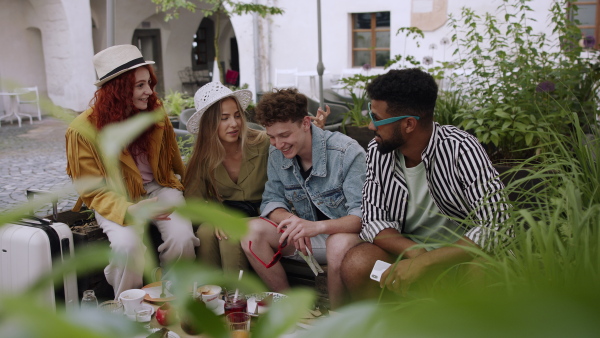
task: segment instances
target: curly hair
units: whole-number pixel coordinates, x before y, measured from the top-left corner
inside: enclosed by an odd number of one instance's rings
[[[136,68],[124,73],[102,85],[95,93],[94,97],[90,103],[93,110],[88,119],[100,130],[109,124],[123,121],[130,117],[135,115],[141,112],[135,106],[133,102],[133,93],[136,80],[135,75]],[[132,155],[136,156],[143,153],[148,153],[151,133],[157,126],[153,125],[138,137],[128,148]],[[162,105],[154,89],[157,83],[157,78],[152,67],[148,65],[143,65],[150,73],[151,86],[153,93],[148,98],[148,104],[147,111],[153,111],[161,107]]]
[[[384,101],[388,104],[388,109],[387,113],[394,116],[407,115],[415,115],[420,117],[419,123],[430,123],[433,119],[433,114],[437,97],[438,88],[436,83],[431,75],[417,68],[412,69],[392,70],[375,78],[366,88],[367,94],[371,99]]]
[[[298,92],[298,90],[294,88],[289,88],[285,89],[276,89],[272,92],[264,95],[256,107],[256,111],[255,120],[260,124],[264,126],[270,126],[278,122],[286,122],[290,121],[295,122],[301,121],[304,117],[308,116],[308,101],[306,96]]]

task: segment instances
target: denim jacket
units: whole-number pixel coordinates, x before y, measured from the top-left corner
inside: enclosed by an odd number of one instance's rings
[[[312,221],[317,220],[315,211],[312,207],[311,202],[325,215],[331,219],[335,219],[350,215],[361,217],[361,210],[362,188],[365,180],[366,166],[366,158],[364,149],[354,140],[340,133],[327,131],[311,125],[312,139],[312,170],[309,177],[305,181],[300,172],[299,164],[296,159],[286,159],[281,152],[272,146],[270,148],[267,173],[268,177],[261,206],[262,216],[266,217],[277,208],[282,208],[291,212],[292,207],[300,218]]]

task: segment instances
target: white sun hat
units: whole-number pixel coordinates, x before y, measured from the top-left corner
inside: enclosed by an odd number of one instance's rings
[[[246,89],[238,90],[234,92],[219,82],[210,82],[198,89],[194,96],[195,107],[196,111],[186,123],[187,129],[191,134],[198,134],[200,120],[203,114],[210,106],[224,98],[229,97],[235,97],[240,104],[243,110],[247,108],[251,101],[252,97],[252,92]]]
[[[94,84],[98,87],[101,87],[106,82],[132,69],[134,69],[144,65],[154,64],[154,61],[145,61],[139,49],[133,45],[118,45],[109,47],[97,53],[93,58],[93,63],[99,80]]]

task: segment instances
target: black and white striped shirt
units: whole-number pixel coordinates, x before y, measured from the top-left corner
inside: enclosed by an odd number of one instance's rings
[[[466,228],[465,236],[481,247],[488,247],[490,240],[497,232],[501,223],[508,218],[506,201],[503,191],[504,186],[483,148],[475,137],[453,126],[444,126],[434,123],[433,132],[428,145],[421,155],[425,168],[429,191],[439,210],[453,221]],[[362,209],[363,215],[363,224],[360,236],[363,240],[372,242],[379,232],[387,228],[394,228],[401,233],[405,222],[408,202],[408,189],[405,178],[401,170],[395,170],[396,162],[394,152],[382,155],[377,149],[377,144],[373,139],[369,145],[367,155],[367,173],[363,191]]]

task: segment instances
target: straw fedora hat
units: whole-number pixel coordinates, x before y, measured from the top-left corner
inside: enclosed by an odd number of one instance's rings
[[[228,97],[235,97],[241,105],[242,109],[246,109],[250,103],[252,98],[252,94],[250,90],[242,89],[243,90],[232,91],[221,83],[219,82],[210,82],[202,87],[194,94],[194,99],[196,111],[190,118],[186,124],[189,132],[193,134],[197,134],[199,129],[199,122],[204,112],[212,105],[222,99]]]
[[[93,58],[93,63],[99,80],[94,84],[98,87],[100,87],[105,83],[121,74],[144,65],[154,64],[154,61],[145,61],[139,49],[133,45],[117,45],[105,49],[97,53]]]

